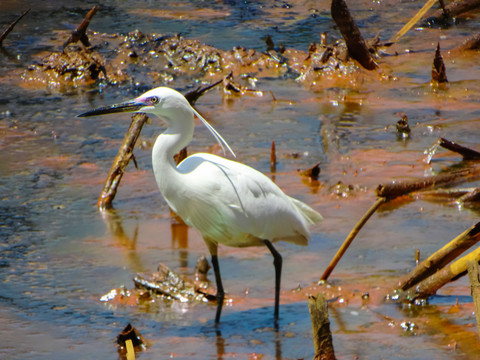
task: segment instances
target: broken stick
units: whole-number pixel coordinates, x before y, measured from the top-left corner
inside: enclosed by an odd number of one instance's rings
[[[442,55],[441,57],[440,46],[438,42],[432,66],[431,77],[431,82],[432,84],[436,84],[447,83],[448,81],[446,74],[446,68],[443,59]]]
[[[335,357],[331,332],[330,329],[330,322],[328,316],[328,310],[326,298],[323,293],[319,293],[315,296],[309,296],[308,301],[309,310],[311,318],[315,353],[314,360],[335,360]]]
[[[362,35],[350,13],[346,3],[344,0],[332,0],[331,7],[331,14],[333,19],[337,25],[345,41],[348,51],[349,56],[357,61],[363,67],[368,70],[373,70],[377,68],[377,65],[373,59]]]
[[[468,273],[471,286],[471,291],[473,299],[475,311],[477,326],[479,336],[480,338],[480,280],[479,267],[477,261],[472,261],[468,263]]]

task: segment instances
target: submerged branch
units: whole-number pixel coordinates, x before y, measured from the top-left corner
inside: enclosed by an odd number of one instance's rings
[[[223,79],[214,83],[191,91],[186,94],[185,93],[185,97],[192,107],[198,99],[199,98],[205,93],[209,90],[223,82]]]
[[[472,36],[464,41],[460,46],[458,46],[451,50],[451,52],[458,51],[460,52],[472,50],[478,50],[480,47],[480,33],[477,33]]]

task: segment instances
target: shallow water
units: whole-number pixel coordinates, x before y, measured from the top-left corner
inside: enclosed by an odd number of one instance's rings
[[[215,306],[203,304],[190,305],[161,302],[132,306],[99,301],[114,288],[132,289],[135,273],[154,271],[159,261],[191,277],[197,258],[208,251],[196,230],[188,229],[188,242],[173,237],[169,209],[157,191],[151,170],[150,153],[156,134],[163,128],[155,121],[144,129],[135,154],[140,170],[130,165],[115,200],[116,217],[101,216],[95,206],[108,170],[129,124],[129,116],[78,119],[74,116],[91,108],[125,100],[156,84],[144,74],[144,83],[132,86],[77,89],[65,92],[19,87],[14,74],[35,61],[37,52],[56,50],[51,33],[76,27],[88,7],[84,2],[70,1],[59,7],[55,1],[35,6],[4,42],[5,51],[0,55],[0,225],[0,315],[2,319],[0,357],[10,359],[118,358],[114,338],[130,321],[150,343],[146,351],[136,355],[141,359],[176,358],[220,359],[233,358],[293,359],[314,357],[306,296],[324,288],[314,286],[338,247],[361,216],[374,202],[376,185],[394,180],[434,174],[460,163],[460,158],[442,150],[431,165],[424,164],[424,151],[442,136],[479,150],[480,95],[478,54],[443,54],[450,82],[444,90],[434,90],[429,84],[432,58],[438,40],[448,50],[475,31],[475,17],[447,30],[433,29],[412,31],[388,52],[401,54],[380,59],[380,67],[397,80],[368,79],[355,85],[310,88],[290,77],[258,79],[257,89],[266,91],[264,96],[225,97],[215,89],[198,100],[197,108],[231,144],[240,161],[269,174],[270,141],[276,141],[278,165],[274,180],[289,194],[306,202],[323,214],[324,222],[312,228],[312,240],[306,249],[287,244],[277,245],[284,258],[280,330],[273,330],[273,268],[268,250],[220,248],[220,263],[225,286],[232,301],[225,307],[219,331],[213,326]],[[414,266],[414,251],[419,248],[423,258],[478,221],[478,208],[459,208],[444,201],[433,202],[419,197],[384,207],[370,220],[332,274],[330,291],[339,294],[331,301],[330,318],[337,358],[444,359],[473,359],[480,354],[467,279],[446,286],[427,308],[409,311],[380,301],[396,280]],[[271,34],[275,43],[303,50],[323,32],[335,39],[339,36],[329,17],[328,1],[298,1],[289,9],[285,2],[220,2],[210,6],[198,0],[178,3],[135,1],[114,1],[102,6],[89,27],[101,32],[177,33],[226,50],[238,45],[263,51],[265,35]],[[381,30],[381,39],[390,38],[418,9],[415,3],[387,2],[361,2],[351,8],[367,38]],[[0,25],[2,29],[31,3],[22,1],[1,1]],[[215,140],[199,123],[190,151],[210,151]],[[296,172],[320,162],[319,184],[310,184]],[[394,123],[407,113],[412,132],[408,140],[398,138]],[[337,195],[334,188],[339,181],[353,187],[348,196]],[[192,79],[179,77],[172,86],[186,92]],[[417,324],[414,331],[405,331],[401,324],[407,321]],[[459,298],[460,312],[448,312]],[[360,298],[367,291],[371,301],[365,305]],[[404,54],[405,48],[416,49],[416,53]]]

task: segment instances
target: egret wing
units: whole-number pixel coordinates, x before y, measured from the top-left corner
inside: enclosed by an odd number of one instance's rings
[[[305,244],[310,235],[308,229],[308,225],[321,219],[320,215],[305,204],[288,196],[266,176],[252,168],[242,164],[210,154],[196,154],[188,158],[179,165],[179,170],[185,175],[184,180],[189,183],[182,186],[182,194],[175,194],[183,200],[177,202],[174,207],[178,214],[189,224],[197,228],[203,235],[215,241],[231,246],[247,246],[263,243],[263,239],[268,239],[272,241],[285,240]]]

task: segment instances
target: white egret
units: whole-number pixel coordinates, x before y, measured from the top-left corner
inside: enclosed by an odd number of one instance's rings
[[[162,119],[167,125],[166,131],[157,137],[152,153],[153,171],[160,191],[168,204],[187,224],[199,230],[203,237],[209,250],[217,284],[217,306],[215,322],[219,323],[224,299],[224,290],[221,279],[217,253],[218,244],[236,247],[266,245],[273,255],[275,271],[275,300],[274,317],[277,324],[279,313],[279,300],[282,258],[271,243],[281,240],[306,246],[310,235],[308,226],[322,220],[322,216],[306,204],[288,196],[266,176],[249,166],[211,154],[199,153],[189,156],[177,166],[174,160],[174,154],[189,144],[193,137],[195,113],[221,144],[233,152],[223,138],[198,113],[178,91],[165,87],[159,87],[151,90],[131,101],[86,112],[78,116],[83,117],[122,112],[135,112],[153,114]]]

